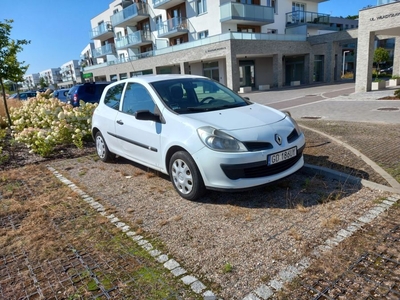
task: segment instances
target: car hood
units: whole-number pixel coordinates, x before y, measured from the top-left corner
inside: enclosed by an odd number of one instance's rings
[[[220,130],[227,131],[233,131],[274,124],[285,118],[285,114],[272,108],[254,103],[254,104],[241,107],[220,110],[186,115],[185,116],[193,120],[196,120],[204,126],[208,125]]]

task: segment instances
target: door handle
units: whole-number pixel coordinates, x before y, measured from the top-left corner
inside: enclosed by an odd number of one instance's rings
[[[123,125],[124,124],[122,120],[117,120],[117,122],[119,125]]]

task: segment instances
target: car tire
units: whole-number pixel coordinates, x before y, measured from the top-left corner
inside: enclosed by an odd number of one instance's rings
[[[108,147],[100,131],[96,133],[95,137],[96,151],[99,158],[104,162],[108,162],[114,159],[116,155],[109,151]]]
[[[184,151],[178,151],[172,155],[169,165],[169,170],[170,178],[174,187],[180,196],[188,200],[195,200],[203,196],[206,190],[202,177],[200,173],[196,164],[190,154]]]

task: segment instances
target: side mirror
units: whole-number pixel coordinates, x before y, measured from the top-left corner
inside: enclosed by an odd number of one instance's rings
[[[161,123],[161,119],[159,115],[156,115],[147,110],[140,110],[135,113],[135,118],[138,120],[149,121],[153,121]]]

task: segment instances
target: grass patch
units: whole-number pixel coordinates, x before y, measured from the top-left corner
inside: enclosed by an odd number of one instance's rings
[[[41,289],[46,299],[57,297],[52,293],[52,289],[45,288],[49,283],[58,287],[57,291],[62,292],[66,299],[74,299],[91,298],[105,290],[110,292],[111,299],[130,299],[134,294],[136,299],[202,299],[201,295],[197,295],[160,264],[145,250],[81,199],[76,193],[56,179],[43,165],[32,165],[0,173],[0,194],[2,198],[0,208],[0,244],[0,256],[11,261],[13,257],[23,254],[27,257],[13,270],[13,265],[9,263],[8,270],[13,280],[24,285],[7,285],[2,291],[4,298],[21,298],[27,290]],[[49,276],[53,273],[37,275],[38,283],[34,284],[29,272],[19,272],[20,269],[29,268],[25,264],[37,266],[44,270],[51,266],[61,274]],[[67,278],[71,280],[64,280],[61,285],[58,278]],[[155,240],[154,246],[159,243]]]

